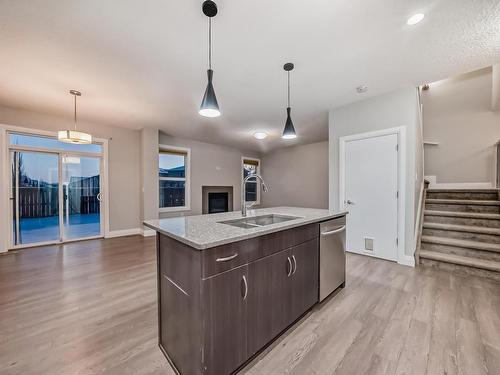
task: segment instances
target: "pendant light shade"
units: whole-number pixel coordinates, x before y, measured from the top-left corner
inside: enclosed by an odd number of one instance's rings
[[[69,129],[67,130],[58,131],[58,140],[62,142],[74,144],[92,144],[92,137],[90,134],[78,131],[77,130],[77,107],[76,100],[77,96],[81,96],[81,92],[74,90],[70,90],[69,93],[74,96],[74,129],[72,130]]]
[[[220,112],[212,81],[213,80],[212,59],[212,47],[211,49],[212,41],[211,20],[217,13],[217,6],[214,1],[209,0],[205,0],[202,6],[202,10],[204,14],[208,17],[209,21],[209,52],[208,56],[209,64],[209,68],[207,71],[208,81],[204,96],[199,110],[199,114],[205,117],[216,117],[220,116]]]
[[[216,117],[220,116],[219,108],[212,82],[213,70],[207,70],[208,82],[202,102],[200,107],[199,114],[205,117]]]
[[[287,112],[287,118],[285,124],[284,130],[283,131],[282,138],[287,140],[292,139],[298,138],[297,137],[291,116],[290,95],[290,71],[294,69],[294,63],[286,63],[283,68],[287,73],[287,97],[288,101]]]
[[[282,136],[283,139],[294,139],[297,137],[293,123],[291,117],[291,108],[287,106],[287,117],[284,129]]]

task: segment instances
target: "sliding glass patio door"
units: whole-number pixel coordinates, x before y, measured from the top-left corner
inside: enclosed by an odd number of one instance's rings
[[[22,247],[28,245],[54,243],[102,236],[103,231],[101,181],[102,158],[98,156],[90,156],[76,153],[48,152],[25,150],[10,150],[10,200],[11,204],[12,242],[12,247]]]
[[[20,245],[58,241],[60,237],[59,166],[59,158],[57,154],[26,151],[10,151],[11,180],[10,197],[12,212],[12,236],[14,245]]]
[[[100,178],[101,162],[100,158],[66,154],[62,156],[62,171],[63,219],[63,232],[62,236],[63,240],[68,240],[99,236],[101,232],[101,185]]]

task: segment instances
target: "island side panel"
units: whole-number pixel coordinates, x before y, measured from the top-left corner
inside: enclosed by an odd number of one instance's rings
[[[159,341],[160,347],[169,360],[181,374],[202,374],[202,358],[203,354],[202,333],[202,323],[200,294],[201,252],[159,233],[158,238],[158,257],[157,261],[159,265],[158,279],[159,295]]]

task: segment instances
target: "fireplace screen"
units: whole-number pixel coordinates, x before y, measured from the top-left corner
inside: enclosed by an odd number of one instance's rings
[[[227,212],[228,210],[228,202],[229,194],[226,192],[222,192],[210,193],[209,191],[208,196],[208,212],[210,213],[214,213]]]

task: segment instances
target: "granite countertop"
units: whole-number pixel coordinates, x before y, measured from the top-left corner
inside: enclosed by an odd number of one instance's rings
[[[308,224],[322,221],[338,217],[345,216],[347,212],[338,212],[330,210],[292,207],[272,207],[274,208],[252,209],[247,210],[247,218],[264,215],[273,214],[299,217],[292,220],[260,227],[246,229],[224,224],[219,222],[230,220],[239,219],[243,218],[241,212],[237,211],[215,214],[178,217],[150,220],[144,221],[144,225],[190,246],[196,249],[201,250],[225,244],[243,240]]]

